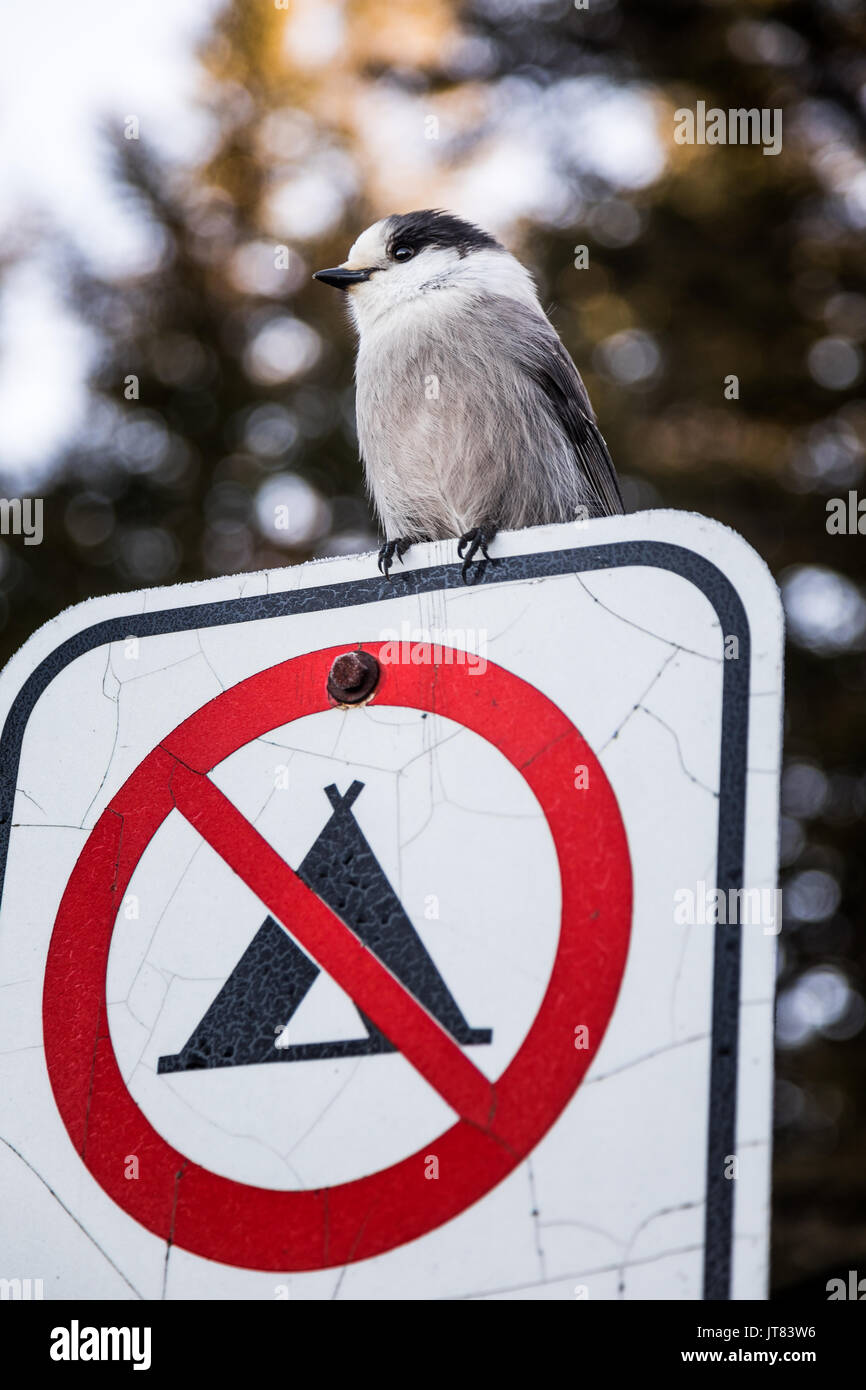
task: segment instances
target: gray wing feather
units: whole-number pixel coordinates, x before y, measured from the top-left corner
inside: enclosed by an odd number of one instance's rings
[[[622,514],[624,506],[615,470],[603,437],[599,429],[583,382],[570,356],[547,318],[516,301],[511,301],[507,311],[513,327],[512,351],[519,366],[538,386],[573,450],[576,464],[586,480],[597,502],[599,515]]]

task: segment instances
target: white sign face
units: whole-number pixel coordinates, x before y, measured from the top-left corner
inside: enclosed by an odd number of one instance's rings
[[[695,515],[658,512],[501,535],[478,582],[464,586],[453,542],[414,548],[387,582],[368,555],[95,600],[71,609],[36,633],[0,677],[3,786],[0,927],[0,1278],[39,1281],[49,1298],[752,1298],[766,1295],[776,904],[776,828],[781,726],[781,610],[765,565],[733,532]]]

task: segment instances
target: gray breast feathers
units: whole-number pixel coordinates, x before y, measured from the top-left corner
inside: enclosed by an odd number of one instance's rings
[[[372,343],[361,341],[357,366],[357,412],[359,439],[371,495],[388,537],[416,539],[455,536],[487,521],[508,529],[621,512],[623,508],[614,470],[578,372],[546,317],[514,299],[499,296],[476,299],[456,312],[438,313],[433,292],[427,312],[399,319],[389,331],[377,333]]]

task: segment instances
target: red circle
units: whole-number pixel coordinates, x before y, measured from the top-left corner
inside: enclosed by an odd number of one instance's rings
[[[460,663],[461,654],[441,648],[441,658],[393,661],[393,643],[365,645],[383,663],[374,702],[426,710],[456,721],[488,740],[521,772],[545,814],[557,850],[562,892],[560,938],[548,986],[535,1021],[517,1054],[495,1084],[496,1109],[487,1127],[462,1119],[436,1140],[387,1169],[331,1188],[286,1192],[255,1187],[214,1174],[175,1151],[150,1124],[123,1082],[109,1033],[105,995],[109,948],[119,905],[140,855],[173,806],[169,777],[179,762],[204,774],[249,741],[293,720],[334,707],[325,680],[340,647],[302,655],[247,678],[209,702],[179,726],[139,764],[96,823],[77,861],[60,904],[46,962],[43,1015],[46,1061],[58,1109],[86,1167],[110,1197],[155,1235],[197,1255],[238,1267],[288,1272],[332,1267],[375,1256],[422,1235],[462,1212],[509,1174],[539,1142],[572,1097],[601,1042],[619,992],[630,936],[632,885],[627,841],[615,795],[589,745],[563,713],[532,685],[488,661],[484,670]],[[425,1181],[425,1157],[438,1157],[440,1181]],[[131,1155],[138,1157],[138,1179],[124,1176]],[[577,1047],[577,1026],[588,1029],[588,1047]]]

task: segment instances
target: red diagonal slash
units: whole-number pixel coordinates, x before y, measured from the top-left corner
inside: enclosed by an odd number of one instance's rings
[[[284,928],[347,993],[459,1116],[489,1131],[495,1111],[495,1087],[463,1053],[451,1037],[325,903],[288,866],[265,839],[208,777],[177,761],[171,780],[172,794],[178,809],[194,828],[273,913]]]

